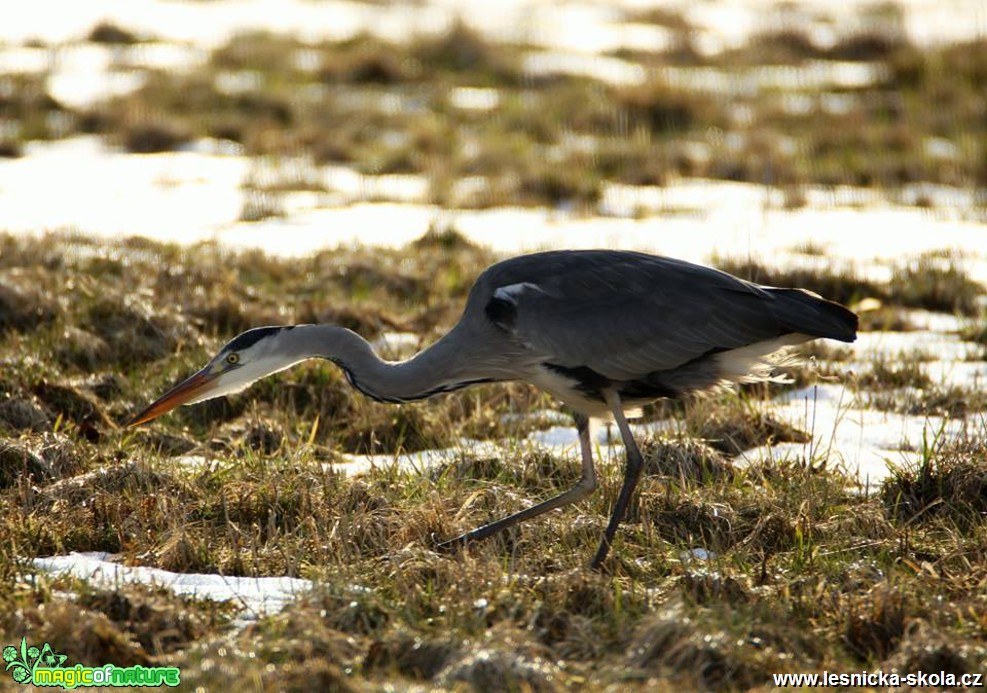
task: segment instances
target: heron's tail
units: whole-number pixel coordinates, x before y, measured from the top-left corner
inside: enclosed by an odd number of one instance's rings
[[[858,325],[858,316],[853,312],[841,304],[827,300],[809,291],[802,289],[763,288],[776,300],[772,310],[781,322],[791,331],[819,338],[828,338],[846,342],[855,342]]]

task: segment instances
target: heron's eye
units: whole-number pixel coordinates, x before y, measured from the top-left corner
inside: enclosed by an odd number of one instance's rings
[[[231,365],[235,365],[239,363],[240,358],[238,353],[229,353],[225,359],[227,363]]]

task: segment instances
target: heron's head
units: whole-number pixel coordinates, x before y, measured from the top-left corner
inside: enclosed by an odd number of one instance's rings
[[[192,404],[241,391],[260,378],[291,366],[302,358],[289,353],[284,334],[294,328],[287,327],[258,327],[242,333],[226,344],[205,367],[175,386],[133,418],[127,425],[134,426],[152,420],[183,404]]]

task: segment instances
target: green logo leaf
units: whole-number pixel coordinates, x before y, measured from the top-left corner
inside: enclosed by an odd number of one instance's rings
[[[44,643],[42,647],[32,646],[28,647],[26,637],[23,637],[19,649],[12,645],[4,647],[2,651],[3,660],[7,663],[5,670],[10,671],[14,680],[19,683],[26,683],[33,680],[33,673],[39,668],[61,668],[68,656],[55,652],[48,642]]]
[[[3,649],[3,657],[7,664],[5,670],[9,671],[13,668],[16,681],[16,672],[20,669],[30,670],[27,657],[27,647],[26,638],[22,638],[21,646],[19,651],[15,646],[8,646]]]

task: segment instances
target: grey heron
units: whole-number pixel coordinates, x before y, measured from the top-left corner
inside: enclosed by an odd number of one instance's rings
[[[522,521],[579,500],[597,488],[589,429],[590,418],[612,418],[616,423],[626,451],[626,466],[622,485],[591,567],[598,568],[606,557],[642,470],[643,461],[625,413],[660,398],[672,398],[734,382],[767,380],[778,351],[818,337],[850,342],[856,338],[857,316],[847,308],[803,289],[760,286],[717,270],[666,257],[626,251],[588,250],[543,252],[504,260],[486,269],[471,288],[461,320],[443,337],[408,360],[391,362],[380,359],[366,340],[348,329],[330,324],[257,327],[235,337],[202,369],[179,384],[134,417],[130,425],[145,423],[176,407],[241,391],[257,380],[310,358],[329,359],[343,370],[351,386],[380,402],[404,403],[480,383],[524,381],[553,394],[571,410],[578,433],[582,462],[581,479],[571,489],[526,509],[463,534],[438,546],[449,550],[490,536]]]

